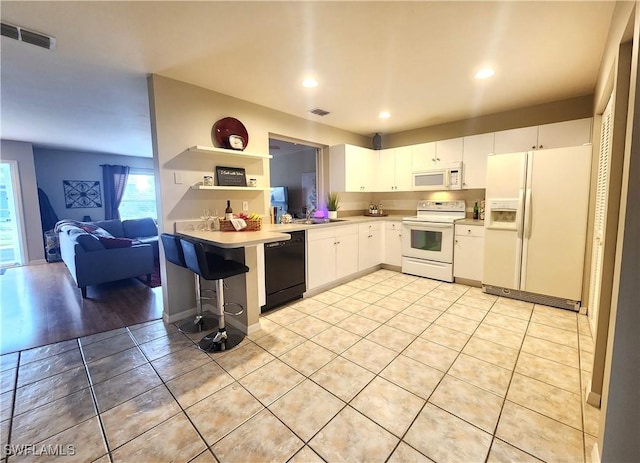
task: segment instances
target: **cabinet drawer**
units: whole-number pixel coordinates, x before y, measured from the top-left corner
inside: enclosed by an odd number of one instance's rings
[[[358,225],[358,229],[360,234],[366,234],[368,233],[378,231],[376,232],[381,232],[383,228],[383,224],[380,222],[368,222],[366,223],[362,223]]]
[[[350,234],[358,234],[358,225],[342,225],[340,226],[332,226],[324,227],[317,229],[311,229],[307,231],[307,241],[315,241],[338,236]]]
[[[385,225],[385,229],[387,230],[394,231],[401,231],[402,229],[402,222],[400,221],[387,221]]]
[[[455,235],[458,236],[484,237],[484,227],[479,225],[455,225]]]

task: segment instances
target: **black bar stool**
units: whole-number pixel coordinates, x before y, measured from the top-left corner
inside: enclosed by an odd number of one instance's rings
[[[217,326],[217,321],[212,317],[205,317],[202,307],[202,298],[203,300],[200,278],[199,274],[194,274],[195,281],[196,303],[196,317],[191,321],[186,322],[179,326],[179,330],[186,333],[194,333],[211,330]],[[161,236],[166,259],[176,265],[188,269],[184,256],[180,237],[164,232]]]
[[[200,349],[207,352],[215,352],[226,351],[238,345],[244,339],[244,333],[232,327],[227,328],[225,322],[225,313],[232,315],[240,315],[244,310],[240,304],[224,302],[224,279],[249,272],[249,268],[243,264],[232,260],[226,260],[221,256],[206,251],[203,243],[180,239],[186,264],[189,269],[206,280],[211,280],[215,282],[217,301],[215,314],[218,318],[218,331],[204,337],[199,344]],[[237,312],[225,312],[226,305],[234,305],[239,306],[241,310]]]

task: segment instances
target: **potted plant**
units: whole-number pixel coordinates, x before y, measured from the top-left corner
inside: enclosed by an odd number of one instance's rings
[[[337,218],[337,211],[339,208],[339,201],[338,194],[329,192],[327,199],[328,218],[333,219]]]

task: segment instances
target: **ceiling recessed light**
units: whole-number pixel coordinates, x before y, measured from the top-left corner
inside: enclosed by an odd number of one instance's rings
[[[384,119],[388,118],[390,117],[390,113],[386,111],[384,111],[379,114],[379,118]]]
[[[308,79],[304,79],[302,83],[303,87],[310,88],[317,87],[318,85],[318,81],[312,78],[306,78]]]
[[[476,73],[474,77],[477,79],[485,79],[490,77],[494,75],[495,73],[494,69],[489,68],[485,68],[480,70]]]

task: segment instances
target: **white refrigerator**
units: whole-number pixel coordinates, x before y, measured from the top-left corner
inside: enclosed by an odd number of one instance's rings
[[[490,155],[488,159],[485,216],[485,250],[483,284],[486,292],[578,311],[581,298],[588,211],[592,145],[583,146],[516,153]]]

